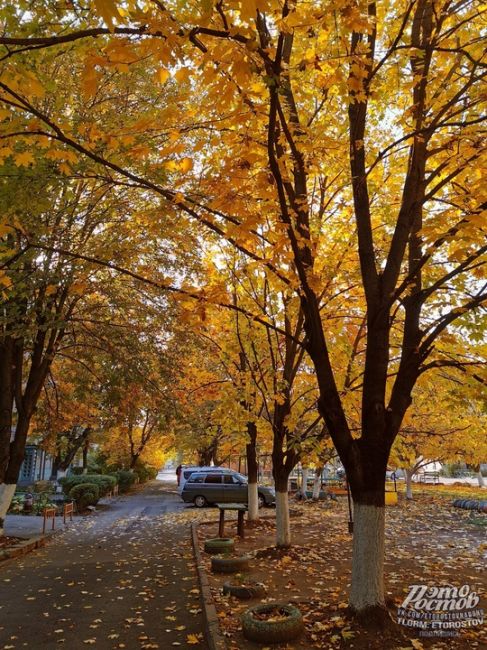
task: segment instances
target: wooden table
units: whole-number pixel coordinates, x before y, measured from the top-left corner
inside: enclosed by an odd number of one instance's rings
[[[217,503],[215,504],[219,509],[220,513],[219,524],[219,537],[222,538],[224,537],[224,519],[226,511],[237,511],[238,515],[237,528],[237,533],[239,537],[243,539],[245,535],[244,532],[244,515],[247,510],[247,505],[239,503]]]

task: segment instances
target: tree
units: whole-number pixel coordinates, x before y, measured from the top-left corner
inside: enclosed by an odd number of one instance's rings
[[[0,201],[7,226],[4,222],[1,242],[3,299],[0,320],[0,374],[1,378],[0,467],[0,534],[3,534],[3,520],[13,494],[22,461],[30,424],[54,357],[67,333],[68,324],[80,314],[85,297],[95,281],[98,271],[79,261],[67,263],[52,251],[40,254],[28,247],[29,237],[35,232],[39,242],[52,246],[65,237],[82,249],[97,239],[95,232],[107,210],[104,184],[66,180],[44,167],[29,171],[17,170],[9,164],[2,166]],[[32,202],[32,194],[36,194],[36,203]]]
[[[481,87],[486,68],[478,35],[482,18],[476,2],[456,4],[450,0],[398,2],[334,2],[325,7],[312,3],[266,0],[227,5],[202,3],[197,14],[185,3],[151,4],[143,14],[133,2],[121,13],[115,0],[96,4],[108,27],[91,13],[82,18],[68,9],[62,17],[44,12],[39,23],[24,15],[19,30],[14,14],[5,22],[8,35],[0,38],[11,66],[1,79],[2,103],[26,125],[41,124],[41,134],[82,154],[117,183],[131,183],[164,199],[168,220],[179,214],[178,233],[189,221],[229,243],[296,294],[301,306],[304,336],[300,341],[314,367],[319,393],[318,408],[346,470],[354,501],[353,565],[350,604],[353,611],[383,620],[384,480],[389,454],[411,401],[414,387],[421,374],[435,367],[465,366],[466,357],[448,348],[447,330],[457,328],[472,345],[483,326],[485,234],[484,209],[479,169],[484,153],[480,145]],[[35,72],[22,66],[22,56],[33,66],[37,48],[61,49],[76,42],[85,58],[97,56],[96,81],[119,64],[112,54],[126,52],[159,77],[178,98],[177,104],[153,106],[145,130],[153,129],[163,115],[165,148],[141,161],[140,144],[120,146],[113,134],[123,135],[124,128],[98,129],[100,140],[111,147],[107,155],[64,114],[46,115],[38,99],[23,92],[22,83]],[[335,362],[335,342],[322,296],[326,286],[348,298],[342,324],[366,322],[356,355],[363,362],[358,385],[361,395],[358,429],[339,388],[342,370]],[[334,277],[328,277],[323,261],[333,251],[346,261]],[[199,110],[194,107],[196,85],[204,89]],[[194,298],[207,299],[203,289],[185,288]],[[472,350],[466,363],[481,364],[481,358]],[[7,124],[7,135],[20,132]]]
[[[391,462],[405,470],[406,478],[406,499],[413,499],[412,480],[416,473],[431,462],[453,462],[459,459],[478,465],[487,454],[484,431],[485,425],[485,413],[482,409],[482,387],[474,380],[463,384],[451,369],[448,373],[437,371],[422,379],[416,386],[413,406],[406,415],[400,433],[395,442],[391,452]]]

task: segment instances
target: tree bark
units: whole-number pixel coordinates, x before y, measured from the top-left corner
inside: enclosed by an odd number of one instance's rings
[[[323,470],[322,466],[316,468],[315,472],[316,472],[313,484],[313,488],[312,497],[313,501],[318,501],[319,499],[321,488],[321,478]]]
[[[412,479],[414,475],[414,473],[412,469],[408,468],[405,470],[406,476],[406,499],[411,500],[413,499],[412,484]]]
[[[298,496],[300,496],[303,500],[307,500],[307,487],[309,471],[309,467],[305,466],[306,467],[302,467],[302,480],[300,488],[298,492]]]
[[[280,491],[276,489],[276,546],[279,548],[286,548],[291,546],[291,535],[289,509],[288,490]]]
[[[256,445],[257,435],[257,428],[254,422],[249,421],[247,424],[247,432],[249,437],[249,441],[246,446],[247,473],[248,479],[248,521],[254,521],[259,519],[258,500],[258,490],[257,486],[258,480],[258,466]]]
[[[352,610],[361,614],[379,609],[385,609],[384,583],[384,554],[385,522],[385,506],[380,506],[354,503],[354,522],[352,572],[352,582],[349,603]]]
[[[89,442],[89,438],[86,438],[84,443],[83,446],[83,453],[82,460],[83,474],[87,474],[88,472],[88,462]]]
[[[1,483],[0,486],[0,537],[4,536],[4,523],[7,512],[15,492],[16,484],[11,484]]]

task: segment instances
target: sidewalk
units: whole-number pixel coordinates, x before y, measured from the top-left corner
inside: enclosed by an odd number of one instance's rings
[[[42,534],[43,524],[43,516],[29,515],[17,515],[7,514],[5,521],[5,535],[11,537],[18,537],[26,539],[37,537]],[[56,517],[55,529],[52,531],[52,521],[46,522],[46,529],[45,536],[51,535],[64,526],[62,517]]]

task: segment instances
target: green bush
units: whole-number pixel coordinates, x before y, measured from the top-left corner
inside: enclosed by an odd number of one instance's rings
[[[155,479],[158,473],[158,469],[154,467],[149,465],[136,465],[136,472],[138,476],[141,483],[145,483],[145,482],[150,480]]]
[[[137,473],[126,470],[119,470],[114,473],[119,486],[119,491],[122,493],[127,492],[134,484],[138,479]]]
[[[94,506],[98,502],[99,496],[98,484],[85,482],[73,486],[69,492],[69,495],[76,503],[78,510],[81,511],[92,505]]]
[[[74,486],[81,484],[95,484],[98,488],[99,497],[102,497],[108,494],[115,486],[117,482],[116,477],[109,475],[86,474],[82,475],[73,475],[60,479],[60,482],[63,488],[64,493],[68,495]]]

